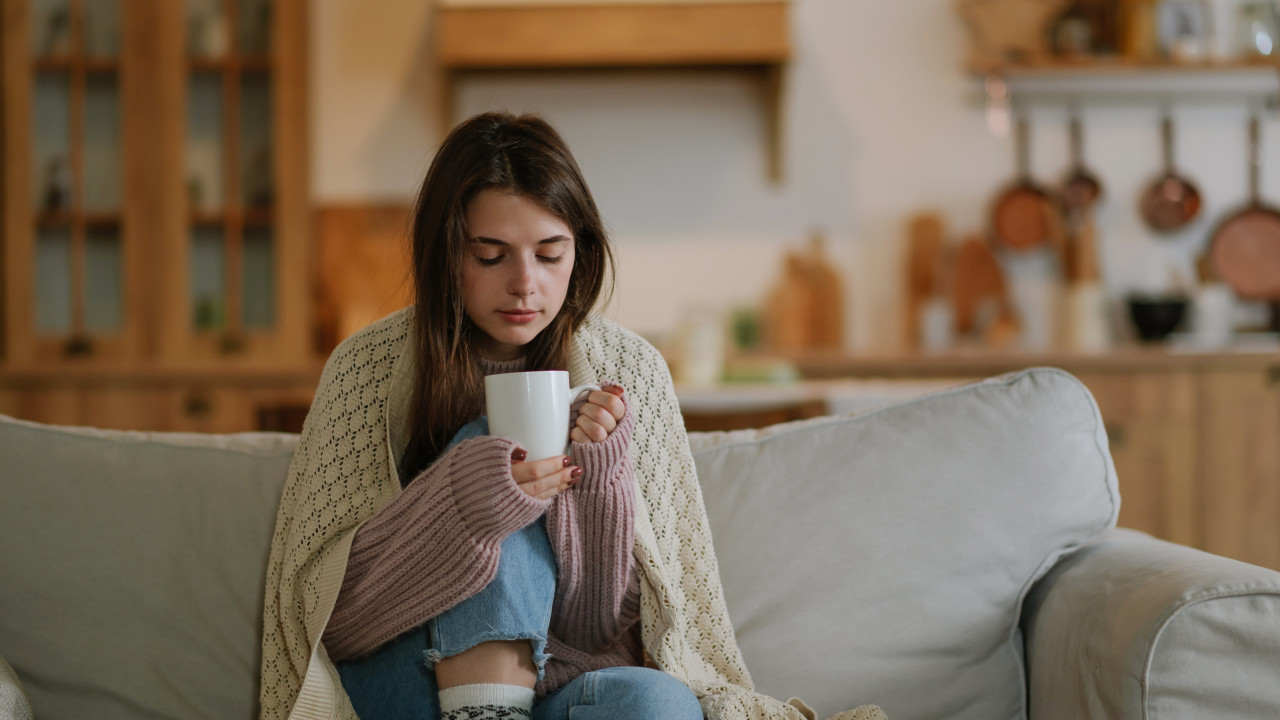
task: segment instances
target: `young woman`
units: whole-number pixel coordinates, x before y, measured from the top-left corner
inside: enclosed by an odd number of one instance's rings
[[[727,617],[690,452],[668,373],[659,354],[639,337],[591,313],[611,268],[608,239],[581,172],[558,133],[537,117],[491,113],[473,117],[451,132],[433,161],[417,201],[412,232],[416,303],[349,337],[331,356],[303,430],[280,506],[268,573],[261,696],[263,718],[569,718],[694,720],[701,717],[803,717],[797,708],[753,693]],[[488,373],[566,368],[573,384],[594,383],[605,389],[584,395],[574,407],[569,455],[531,462],[512,440],[486,435],[482,378]]]

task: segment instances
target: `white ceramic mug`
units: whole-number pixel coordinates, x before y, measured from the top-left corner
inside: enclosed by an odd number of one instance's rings
[[[583,390],[601,390],[598,385],[586,385],[570,388],[568,371],[551,370],[509,373],[490,375],[485,378],[485,395],[490,434],[515,440],[528,453],[527,460],[532,461],[565,454],[568,445],[570,405]]]

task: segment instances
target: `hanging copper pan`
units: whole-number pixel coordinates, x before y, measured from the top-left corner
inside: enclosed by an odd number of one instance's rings
[[[1171,233],[1184,227],[1198,217],[1202,204],[1201,196],[1196,186],[1175,171],[1173,157],[1173,123],[1171,115],[1166,111],[1161,124],[1163,147],[1164,171],[1143,193],[1140,203],[1141,215],[1148,226],[1159,233]]]
[[[1002,191],[993,204],[991,219],[993,240],[997,246],[1019,251],[1045,247],[1059,247],[1062,241],[1063,229],[1061,210],[1056,195],[1033,181],[1030,175],[1029,164],[1029,131],[1026,119],[1020,116],[1016,124],[1016,153],[1019,175],[1013,184]]]
[[[1233,213],[1220,222],[1211,237],[1209,249],[1213,272],[1230,286],[1240,297],[1253,300],[1280,301],[1280,210],[1264,204],[1260,198],[1259,183],[1260,160],[1259,155],[1260,130],[1257,115],[1252,115],[1249,125],[1249,182],[1250,198],[1245,207]]]
[[[1102,184],[1095,175],[1083,163],[1083,134],[1082,125],[1078,114],[1073,110],[1069,123],[1070,142],[1072,165],[1060,191],[1063,206],[1068,215],[1075,215],[1087,210],[1102,196]]]

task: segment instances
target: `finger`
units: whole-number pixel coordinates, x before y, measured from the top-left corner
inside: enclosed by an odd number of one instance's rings
[[[524,485],[552,475],[571,466],[572,460],[564,454],[541,460],[515,463],[512,467],[512,474],[518,485]]]
[[[602,393],[604,401],[597,404],[605,408],[616,421],[621,420],[626,411],[626,405],[621,396],[610,393]]]
[[[575,430],[581,430],[586,436],[586,442],[602,442],[607,438],[611,429],[592,419],[585,415],[580,415],[575,425]]]
[[[584,409],[589,406],[594,405],[605,409],[616,421],[621,419],[625,413],[626,407],[620,395],[609,392],[600,391],[602,392],[593,392],[588,398],[588,403],[583,405]]]
[[[563,481],[554,487],[542,492],[535,496],[542,500],[549,500],[577,484],[582,478],[582,469],[574,465],[569,468],[564,469],[563,473],[555,473],[554,478]]]
[[[601,387],[603,391],[614,395],[619,398],[623,397],[624,393],[624,389],[621,385],[612,384]]]
[[[583,472],[582,468],[571,466],[560,470],[548,476],[544,476],[521,487],[528,494],[539,499],[550,499],[577,483]]]
[[[576,424],[593,423],[603,428],[606,434],[613,431],[617,424],[617,418],[606,408],[600,405],[592,404],[588,404],[583,406],[579,414]],[[585,425],[583,429],[588,429]]]

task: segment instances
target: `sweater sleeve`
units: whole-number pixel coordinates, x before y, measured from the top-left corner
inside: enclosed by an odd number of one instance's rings
[[[551,501],[534,499],[517,486],[511,474],[512,452],[517,444],[504,438],[485,436],[460,442],[418,476],[392,501],[356,531],[336,605],[322,637],[326,650],[334,661],[362,656],[400,634],[423,623],[482,589],[496,575],[501,542],[511,533],[538,519],[548,508]]]
[[[611,646],[639,617],[640,601],[638,574],[633,557],[635,530],[635,479],[629,452],[633,422],[630,408],[607,439],[598,443],[572,443],[572,455],[584,471],[580,483],[555,498],[545,521],[559,568],[551,632],[569,645],[592,652]]]

